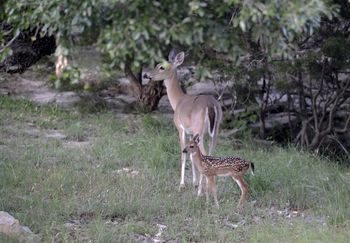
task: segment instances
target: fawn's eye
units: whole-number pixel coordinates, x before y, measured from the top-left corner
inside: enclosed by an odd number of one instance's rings
[[[163,71],[164,70],[166,69],[162,66],[160,66],[159,69]]]
[[[190,148],[194,148],[194,146],[192,145],[190,145]]]

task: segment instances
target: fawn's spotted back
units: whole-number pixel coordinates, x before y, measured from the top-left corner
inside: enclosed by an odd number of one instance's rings
[[[207,156],[203,156],[203,166],[207,166],[215,168],[231,168],[236,171],[241,172],[243,170],[248,169],[250,165],[250,161],[243,159],[239,157],[232,157],[234,156],[228,157],[219,157]]]

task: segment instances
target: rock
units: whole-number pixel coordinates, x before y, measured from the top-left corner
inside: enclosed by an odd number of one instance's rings
[[[20,225],[19,221],[12,216],[8,213],[3,211],[0,211],[0,233],[2,233],[9,236],[20,237],[18,238],[26,242],[37,242],[40,240],[38,236],[33,233],[28,227]]]
[[[268,129],[277,129],[281,128],[285,126],[288,126],[289,122],[289,116],[288,112],[282,112],[278,113],[270,114],[265,118],[265,128]],[[297,119],[296,115],[292,114],[290,116],[290,121],[293,123],[297,121]],[[260,127],[260,123],[259,122],[249,125],[253,128],[257,129]]]
[[[12,235],[20,232],[21,228],[21,227],[18,220],[17,220],[9,214],[6,212],[0,211],[0,232],[5,234],[8,235]]]
[[[58,93],[55,97],[55,103],[64,108],[69,108],[74,106],[74,104],[80,101],[80,98],[75,92],[71,91],[66,91],[68,92],[64,92]]]
[[[163,114],[165,113],[168,114],[173,114],[173,110],[171,106],[168,98],[167,95],[164,95],[160,100],[158,106],[158,111]]]
[[[132,96],[121,94],[120,95],[116,95],[113,97],[105,97],[103,98],[109,108],[111,108],[117,111],[121,111],[124,112],[132,109],[137,106],[137,99]]]
[[[134,96],[134,92],[131,86],[130,81],[126,78],[119,78],[117,81],[117,93],[126,95],[130,96]],[[146,81],[143,80],[142,83],[143,85],[147,83],[148,80]]]
[[[165,241],[161,239],[163,238],[161,237],[163,232],[167,227],[166,225],[160,224],[157,223],[156,225],[158,228],[158,233],[154,235],[154,238],[152,239],[154,243],[163,242]]]
[[[196,82],[192,87],[188,87],[187,89],[187,93],[190,94],[209,94],[216,95],[215,88],[214,84],[210,82]]]
[[[89,146],[92,143],[89,141],[66,141],[63,143],[63,147],[67,149],[75,148],[79,149],[83,149]]]
[[[65,136],[61,131],[53,130],[49,130],[45,135],[46,138],[50,138],[61,139],[61,140],[66,138],[66,134]]]
[[[58,94],[55,92],[49,91],[45,91],[47,92],[33,94],[32,99],[35,102],[39,104],[46,104],[55,102],[55,96]]]
[[[177,71],[178,79],[183,82],[189,82],[187,81],[194,77],[195,71],[195,67],[193,66],[181,66]]]

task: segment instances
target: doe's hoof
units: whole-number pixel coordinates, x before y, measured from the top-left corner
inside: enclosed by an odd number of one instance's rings
[[[184,190],[185,188],[185,184],[180,184],[178,191],[180,192]]]
[[[243,213],[244,211],[244,206],[242,204],[238,204],[236,208],[238,213]]]

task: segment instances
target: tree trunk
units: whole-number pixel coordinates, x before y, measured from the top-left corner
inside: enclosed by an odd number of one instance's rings
[[[143,86],[139,103],[143,110],[147,111],[151,111],[156,110],[160,100],[163,95],[164,91],[163,82],[156,82],[150,79],[149,83]]]
[[[259,136],[261,139],[265,139],[266,137],[266,123],[265,119],[266,111],[268,105],[268,101],[270,89],[270,76],[268,81],[267,82],[266,77],[264,74],[263,79],[263,83],[261,91],[261,102],[259,116],[259,124],[260,122],[259,131]]]
[[[131,87],[135,97],[138,99],[139,106],[143,111],[147,112],[156,110],[160,100],[164,93],[163,82],[156,82],[151,80],[146,84],[142,86],[142,69],[140,69],[137,75],[134,74],[131,68],[130,62],[127,62],[125,66],[125,74],[129,81],[130,81]]]
[[[142,90],[142,80],[140,80],[140,75],[136,76],[132,70],[131,67],[130,61],[127,61],[125,65],[125,69],[124,70],[126,78],[130,81],[131,88],[134,96],[135,98],[140,99]],[[142,70],[138,72],[141,72],[142,74]]]

